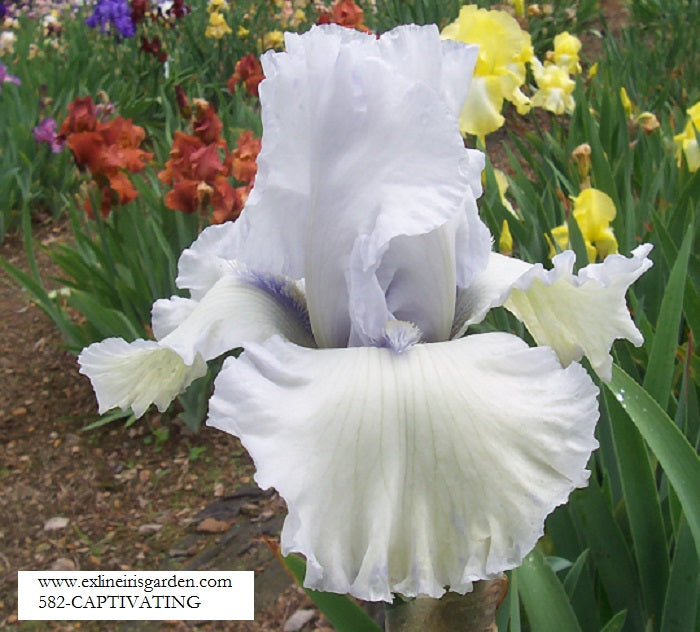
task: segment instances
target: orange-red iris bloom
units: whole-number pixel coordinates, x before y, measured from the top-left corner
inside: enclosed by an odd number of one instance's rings
[[[236,64],[234,72],[227,84],[229,92],[234,93],[236,86],[239,82],[243,83],[248,93],[253,96],[258,97],[258,87],[264,76],[261,63],[255,55],[251,53],[240,59]]]
[[[59,136],[65,139],[66,144],[71,150],[78,165],[88,169],[102,191],[101,213],[107,217],[114,203],[125,204],[136,198],[138,194],[127,174],[141,171],[154,155],[139,148],[145,137],[145,132],[142,127],[134,125],[131,120],[118,116],[111,121],[103,122],[98,120],[96,107],[90,96],[74,100],[68,107],[68,115],[61,125]],[[85,202],[88,215],[93,216],[93,210],[90,202]]]
[[[331,23],[358,30],[366,33],[371,32],[369,28],[363,24],[364,11],[352,0],[338,0],[331,6],[330,11],[324,11],[317,20],[317,24],[327,24]]]
[[[233,152],[232,156],[233,160],[233,174],[236,179],[252,187],[257,170],[257,165],[256,160],[261,148],[261,140],[254,137],[252,131],[244,131],[239,136],[237,142],[237,147]]]
[[[256,139],[250,131],[243,132],[239,137],[236,149],[230,153],[225,140],[220,136],[223,126],[213,107],[204,100],[195,99],[196,116],[192,124],[194,134],[175,131],[169,159],[158,177],[166,185],[173,188],[166,194],[165,201],[167,207],[189,213],[198,212],[212,206],[212,223],[220,223],[237,218],[242,210],[253,183],[257,169],[256,159],[260,149],[260,139]],[[232,183],[232,177],[244,185],[235,187]]]

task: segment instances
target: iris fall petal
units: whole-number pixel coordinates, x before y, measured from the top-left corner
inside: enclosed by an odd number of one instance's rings
[[[200,355],[195,356],[192,365],[188,367],[174,351],[160,346],[154,341],[137,340],[131,343],[117,338],[110,338],[86,347],[79,356],[80,372],[89,377],[98,400],[100,414],[116,407],[126,410],[130,408],[138,419],[151,404],[155,403],[160,411],[164,411],[174,398],[196,379],[206,374],[206,364]]]
[[[504,97],[502,81],[499,77],[489,76],[478,76],[473,78],[471,89],[459,118],[460,128],[464,133],[473,134],[483,139],[486,135],[500,128],[505,120],[501,113]]]
[[[80,371],[89,377],[96,392],[101,413],[114,407],[132,408],[137,417],[141,416],[152,402],[162,411],[195,379],[206,373],[206,362],[249,341],[263,340],[280,333],[300,345],[314,346],[303,295],[297,284],[288,279],[254,274],[244,269],[235,270],[230,261],[228,274],[221,277],[199,301],[178,297],[157,302],[153,309],[155,334],[161,336],[158,342],[139,340],[130,343],[114,338],[90,345],[79,356]]]
[[[380,348],[306,350],[276,337],[260,345],[249,345],[240,359],[227,361],[216,382],[208,424],[239,436],[256,463],[256,479],[262,488],[274,486],[286,500],[289,512],[282,533],[283,552],[301,551],[307,558],[306,587],[351,594],[363,599],[392,601],[392,594],[441,596],[446,588],[462,593],[471,589],[471,583],[517,565],[541,535],[545,516],[587,480],[586,462],[596,443],[593,434],[598,415],[595,386],[578,363],[563,370],[551,348],[529,348],[523,341],[509,334],[482,334],[444,343],[416,345],[402,355]]]
[[[643,342],[642,335],[633,323],[625,301],[627,288],[653,264],[647,257],[652,247],[650,243],[635,248],[630,259],[620,255],[610,255],[600,264],[590,264],[573,275],[574,252],[566,251],[552,258],[554,269],[547,271],[538,263],[518,279],[504,306],[511,311],[524,323],[539,345],[549,345],[556,351],[564,366],[586,355],[597,374],[604,380],[611,380],[612,358],[609,352],[614,340],[624,338],[638,346]]]

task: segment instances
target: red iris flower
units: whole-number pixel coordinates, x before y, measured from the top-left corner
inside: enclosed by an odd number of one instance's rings
[[[331,6],[330,11],[326,10],[318,17],[317,24],[327,24],[331,23],[358,30],[362,32],[369,33],[370,29],[363,24],[363,10],[355,4],[354,0],[338,0]]]
[[[154,155],[139,148],[145,137],[144,129],[133,124],[131,120],[118,116],[111,121],[103,122],[98,120],[96,107],[90,96],[76,99],[68,106],[68,115],[61,125],[59,138],[63,138],[72,152],[77,164],[88,169],[102,193],[101,211],[104,217],[108,215],[113,204],[125,204],[136,198],[138,194],[127,174],[141,171]],[[94,211],[88,201],[85,206],[91,217]]]
[[[258,97],[258,87],[260,83],[264,78],[262,67],[257,57],[251,53],[240,59],[236,64],[234,72],[227,84],[229,92],[234,93],[237,84],[241,82],[245,85],[246,89],[250,95]]]
[[[170,153],[170,158],[158,176],[161,181],[172,189],[166,194],[165,201],[167,207],[189,213],[199,212],[208,207],[212,208],[211,222],[218,223],[235,219],[239,216],[252,185],[257,168],[255,160],[260,149],[260,140],[253,137],[252,132],[243,132],[238,139],[237,148],[231,153],[221,134],[223,126],[213,107],[203,99],[194,99],[196,115],[192,123],[193,133],[175,132]],[[180,91],[179,100],[189,105],[184,92]],[[233,177],[244,184],[235,188],[231,181]]]

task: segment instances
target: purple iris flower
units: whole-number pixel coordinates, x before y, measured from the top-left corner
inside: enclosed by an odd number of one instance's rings
[[[4,2],[0,2],[0,19],[2,19],[6,16],[7,12],[7,9],[3,3]]]
[[[56,133],[56,120],[50,117],[47,117],[41,121],[37,126],[33,128],[33,132],[34,138],[37,143],[45,143],[49,144],[53,153],[60,153],[62,150],[64,145],[64,141],[59,140]]]
[[[94,28],[99,25],[100,32],[103,33],[115,27],[121,36],[125,38],[134,37],[136,29],[131,17],[131,10],[127,0],[98,0],[94,8],[93,14],[86,19],[86,23],[89,27]]]
[[[8,74],[6,66],[0,62],[0,92],[2,92],[2,84],[7,83],[13,83],[19,85],[21,82],[19,78],[15,76]]]

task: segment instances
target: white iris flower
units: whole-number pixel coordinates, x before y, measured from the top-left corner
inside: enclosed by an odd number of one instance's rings
[[[302,35],[287,34],[285,53],[267,52],[262,59],[266,78],[260,87],[264,133],[255,188],[239,221],[206,229],[180,259],[178,282],[192,297],[157,301],[152,314],[156,341],[106,340],[86,348],[79,357],[83,372],[91,378],[102,412],[116,406],[142,414],[152,402],[162,409],[205,370],[205,362],[235,347],[245,347],[239,359],[229,358],[217,378],[207,423],[238,436],[255,461],[259,486],[277,488],[289,510],[282,533],[282,552],[298,551],[307,557],[307,587],[350,594],[366,600],[392,600],[392,593],[438,597],[446,591],[469,592],[472,583],[518,565],[543,532],[544,518],[588,480],[587,461],[596,445],[597,389],[578,361],[586,354],[603,379],[611,375],[610,345],[618,337],[641,345],[642,337],[629,316],[624,297],[628,286],[650,266],[648,245],[638,247],[630,259],[616,254],[573,275],[573,252],[556,256],[551,270],[491,253],[491,235],[476,213],[484,155],[464,148],[457,121],[476,59],[476,47],[440,40],[436,27],[403,26],[377,38],[340,27],[323,26]],[[504,305],[523,321],[540,346],[533,348],[510,333],[463,334],[493,307]]]

